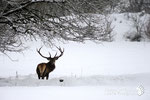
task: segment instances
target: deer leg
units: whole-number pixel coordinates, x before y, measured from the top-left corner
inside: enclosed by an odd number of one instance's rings
[[[36,71],[38,75],[38,79],[40,79],[40,72],[38,68],[37,69]]]
[[[47,74],[46,77],[47,81],[49,77],[49,74]]]
[[[42,75],[42,79],[44,79],[44,75]]]
[[[40,74],[38,74],[38,79],[40,79]]]
[[[44,80],[44,77],[41,78]]]
[[[47,78],[46,70],[45,70],[42,75],[42,79],[44,79],[45,75]]]

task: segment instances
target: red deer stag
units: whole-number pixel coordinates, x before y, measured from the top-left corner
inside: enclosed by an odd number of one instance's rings
[[[49,52],[50,57],[46,57],[41,54],[40,51],[42,47],[38,50],[37,48],[37,51],[42,57],[47,59],[49,62],[47,63],[42,63],[38,64],[36,71],[38,75],[39,80],[40,78],[44,79],[45,76],[48,81],[49,75],[49,73],[53,71],[55,68],[55,61],[59,59],[58,58],[62,56],[64,52],[64,48],[63,50],[59,47],[58,49],[58,47],[56,48],[60,51],[60,55],[58,57],[57,55],[57,51],[54,57],[51,57],[51,55]]]

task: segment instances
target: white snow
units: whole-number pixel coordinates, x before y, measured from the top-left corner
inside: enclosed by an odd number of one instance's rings
[[[124,14],[112,14],[110,17],[112,18],[114,29],[114,42],[105,42],[100,44],[96,44],[88,41],[84,44],[78,43],[73,43],[63,44],[59,43],[57,44],[65,49],[64,55],[56,62],[56,68],[51,74],[50,72],[49,80],[38,80],[35,70],[38,63],[45,62],[48,61],[44,59],[36,52],[36,48],[39,48],[43,45],[39,42],[33,43],[28,43],[31,47],[22,54],[13,53],[9,54],[12,59],[15,59],[19,61],[13,62],[7,57],[3,55],[0,55],[0,91],[0,100],[42,100],[40,99],[47,100],[61,100],[59,99],[66,100],[114,100],[149,100],[150,96],[150,73],[149,69],[150,63],[149,61],[150,57],[150,43],[145,41],[146,42],[127,42],[124,37],[124,36],[128,31],[132,31],[132,26],[130,21],[124,17]],[[52,51],[50,48],[43,47],[41,51],[46,57],[50,51],[54,55],[58,51],[54,48]],[[59,81],[61,78],[65,81],[61,83]],[[141,92],[141,95],[137,94]]]
[[[99,86],[95,87],[91,86],[75,87],[63,87],[57,86],[49,87],[46,86],[42,87],[2,87],[0,88],[1,100],[102,100],[100,99],[105,100],[149,100],[149,98],[148,94],[145,94],[145,96],[138,96],[136,93],[136,89],[135,89],[132,87],[118,87],[120,88],[113,87],[109,87]]]

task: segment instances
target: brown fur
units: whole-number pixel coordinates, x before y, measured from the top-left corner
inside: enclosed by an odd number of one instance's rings
[[[38,75],[39,80],[42,76],[42,78],[43,80],[45,76],[47,80],[49,77],[49,73],[53,71],[55,68],[55,63],[52,63],[51,61],[47,63],[42,63],[38,64],[36,71]],[[53,61],[53,60],[52,59],[52,61]]]
[[[46,69],[46,64],[44,63],[40,63],[42,64],[39,64],[37,68],[38,68],[40,72],[40,73],[41,78],[43,74]]]

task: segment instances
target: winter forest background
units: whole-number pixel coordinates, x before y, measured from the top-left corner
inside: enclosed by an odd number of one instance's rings
[[[84,100],[100,100],[125,99],[133,100],[131,99],[140,100],[150,100],[150,61],[149,63],[150,55],[150,0],[0,0],[0,78],[0,100],[10,100],[8,99],[16,100],[34,99],[39,100],[43,99],[50,100],[48,99],[59,100],[61,99],[66,100]],[[46,56],[49,56],[49,51],[54,56],[56,52],[59,53],[56,47],[64,48],[64,55],[60,59],[56,61],[56,68],[49,76],[49,80],[38,80],[36,72],[36,68],[39,63],[48,61],[39,55],[36,50],[42,47],[41,53]],[[63,79],[63,82],[59,81]]]

